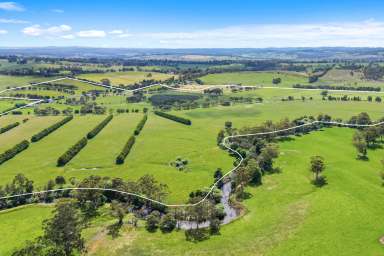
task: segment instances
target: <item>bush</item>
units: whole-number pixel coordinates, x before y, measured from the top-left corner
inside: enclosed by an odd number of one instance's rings
[[[128,140],[121,152],[117,157],[116,160],[116,164],[123,164],[126,157],[129,153],[135,142],[135,137],[133,136],[131,136]]]
[[[163,112],[159,111],[154,111],[155,114],[162,117],[178,122],[186,125],[190,125],[193,123],[190,120],[182,117],[180,117]]]
[[[163,217],[160,222],[160,230],[164,233],[169,233],[173,231],[173,230],[176,226],[177,222],[173,215],[170,213],[169,213],[164,216]]]
[[[113,117],[113,115],[110,115],[106,118],[100,123],[91,131],[87,134],[87,139],[91,139],[95,137],[112,119]]]
[[[0,134],[4,133],[18,126],[19,125],[21,124],[19,122],[15,122],[15,123],[10,124],[4,127],[0,128]]]
[[[143,119],[139,122],[134,132],[134,136],[135,134],[136,136],[139,135],[145,124],[147,120],[147,115],[144,115]]]
[[[61,156],[59,158],[57,161],[57,166],[63,166],[67,164],[70,160],[78,154],[81,150],[83,148],[87,145],[87,139],[84,137],[81,139],[74,145],[69,149]]]
[[[68,116],[60,121],[45,129],[36,134],[31,137],[31,142],[36,142],[40,140],[56,130],[65,124],[73,119],[73,116]]]
[[[8,150],[1,154],[0,155],[0,164],[4,163],[5,162],[10,159],[11,159],[19,153],[23,151],[29,147],[29,142],[26,140],[25,140],[20,143],[16,145],[12,148]]]

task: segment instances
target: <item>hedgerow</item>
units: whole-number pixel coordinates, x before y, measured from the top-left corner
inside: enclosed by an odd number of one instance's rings
[[[48,135],[62,126],[73,119],[73,116],[68,116],[60,121],[45,129],[36,134],[31,137],[31,142],[36,142],[40,140]]]
[[[58,158],[57,162],[57,166],[63,166],[65,165],[83,149],[87,144],[87,138],[84,137],[81,139],[74,145],[66,151],[63,155]]]
[[[91,139],[95,137],[112,119],[113,117],[113,115],[110,115],[106,118],[100,123],[91,131],[87,134],[87,139]]]
[[[23,151],[29,147],[29,143],[27,140],[23,140],[22,142],[16,145],[12,148],[8,150],[1,154],[0,155],[0,165],[10,159],[17,155],[19,153]]]
[[[154,111],[155,114],[162,117],[178,122],[186,125],[190,125],[192,124],[191,120],[181,117],[180,117],[163,112],[159,111]]]
[[[116,160],[116,164],[123,164],[125,159],[129,153],[135,142],[135,136],[131,136],[128,140],[121,152],[117,157]]]
[[[4,127],[0,128],[0,134],[4,133],[18,126],[19,125],[21,124],[19,122],[15,122],[15,123],[10,124]]]
[[[135,136],[139,135],[145,124],[147,120],[147,115],[145,114],[141,121],[138,124],[134,132],[134,135],[137,135]]]

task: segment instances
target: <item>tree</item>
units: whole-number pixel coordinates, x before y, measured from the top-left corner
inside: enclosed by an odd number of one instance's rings
[[[254,159],[250,159],[247,164],[246,168],[248,173],[249,173],[250,181],[253,185],[261,185],[262,183],[262,173],[260,169],[256,160]]]
[[[279,152],[276,144],[267,144],[262,150],[261,148],[261,153],[258,157],[258,163],[260,168],[262,172],[271,172],[273,169],[273,159],[278,157]]]
[[[368,145],[368,146],[374,144],[379,136],[378,129],[375,127],[369,127],[365,129],[364,132],[365,139]]]
[[[151,212],[147,217],[146,222],[146,229],[150,232],[154,232],[158,228],[160,221],[160,212],[156,211]]]
[[[54,214],[52,218],[43,222],[44,235],[36,239],[32,242],[28,242],[24,247],[16,251],[11,255],[16,256],[33,256],[37,255],[42,256],[68,256],[77,255],[83,252],[84,248],[84,241],[81,236],[81,234],[83,227],[79,214],[76,208],[76,202],[71,199],[63,199],[58,202],[53,213]]]
[[[230,121],[226,121],[225,124],[225,128],[227,131],[231,129],[232,127],[232,122]]]
[[[64,177],[62,176],[57,176],[55,179],[55,183],[60,186],[62,187],[65,183],[66,185],[66,181]]]
[[[113,200],[111,203],[111,205],[110,214],[118,219],[118,224],[120,227],[123,223],[123,220],[126,213],[126,209],[124,208],[122,204],[117,201]]]
[[[371,122],[371,120],[369,116],[366,112],[364,112],[360,113],[357,117],[357,124],[366,125],[366,124],[370,124]]]
[[[323,157],[319,156],[312,156],[310,162],[311,166],[310,167],[311,172],[313,172],[314,176],[314,181],[317,182],[319,181],[319,177],[322,172],[324,171],[325,167],[325,165]]]
[[[223,186],[223,181],[219,179],[221,179],[223,176],[223,174],[221,168],[219,168],[215,171],[214,176],[214,180],[215,184],[218,180],[220,180],[217,184],[217,187],[220,188]]]
[[[168,212],[161,220],[160,225],[160,229],[163,233],[167,233],[172,232],[172,231],[176,226],[177,222],[173,214],[169,213]]]
[[[367,143],[364,134],[360,131],[358,131],[354,134],[353,139],[353,144],[357,150],[358,154],[358,158],[366,158],[367,152]]]
[[[65,256],[73,255],[73,251],[77,251],[81,252],[84,248],[84,241],[81,236],[82,226],[80,217],[76,208],[76,203],[72,200],[66,199],[58,202],[55,209],[53,218],[44,222],[44,238],[48,241],[55,245],[55,247],[63,251]]]
[[[105,201],[105,197],[103,195],[102,191],[98,190],[77,190],[75,196],[78,200],[78,204],[86,219],[89,219],[96,216],[98,213],[98,208],[103,205]],[[102,181],[101,177],[97,176],[90,176],[79,183],[78,187],[83,188],[96,188],[103,187]]]
[[[110,86],[111,84],[110,80],[106,78],[102,79],[101,78],[101,82],[103,85]]]
[[[210,220],[210,233],[213,234],[219,234],[220,228],[220,220],[216,218],[214,218]]]
[[[217,145],[220,146],[222,144],[223,140],[225,137],[225,135],[224,130],[220,130],[220,131],[217,136]]]
[[[280,84],[282,80],[282,79],[278,77],[279,78],[273,78],[272,81],[273,84]]]

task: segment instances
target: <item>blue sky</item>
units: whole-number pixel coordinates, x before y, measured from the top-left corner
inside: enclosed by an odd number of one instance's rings
[[[384,46],[384,5],[382,1],[370,0],[360,1],[354,0],[314,1],[306,0],[270,1],[197,0],[163,0],[159,1],[149,0],[144,1],[120,0],[100,1],[76,0],[39,0],[4,2],[0,2],[0,47],[48,46],[128,47],[153,48],[208,48],[257,47],[334,46]]]

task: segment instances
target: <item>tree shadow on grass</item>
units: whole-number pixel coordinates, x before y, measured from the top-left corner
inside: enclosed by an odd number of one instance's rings
[[[368,147],[370,150],[374,150],[383,149],[383,145],[382,145],[378,143],[374,143],[374,144],[368,146]]]
[[[326,177],[327,176],[320,176],[317,180],[313,180],[312,183],[314,185],[317,187],[322,187],[328,184]]]
[[[120,230],[123,224],[121,223],[117,223],[110,225],[107,227],[108,233],[108,235],[111,235],[113,239],[117,238],[119,235]]]
[[[369,160],[368,156],[364,155],[366,156],[362,155],[359,155],[359,157],[358,155],[356,159],[362,161],[369,161]]]

